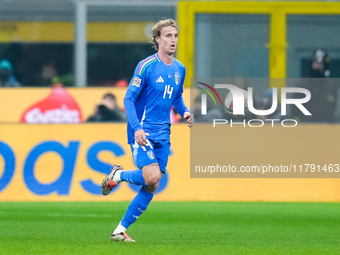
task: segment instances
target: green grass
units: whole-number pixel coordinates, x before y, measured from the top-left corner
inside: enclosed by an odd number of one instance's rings
[[[128,202],[54,202],[1,202],[0,207],[0,254],[109,254],[211,254],[340,254],[339,232],[340,228],[340,203],[288,203],[222,202],[152,202],[147,210],[136,223],[129,228],[128,233],[137,243],[113,243],[109,241],[110,234],[120,220],[126,209]]]

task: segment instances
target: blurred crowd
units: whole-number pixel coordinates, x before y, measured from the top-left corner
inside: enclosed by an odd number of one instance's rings
[[[56,84],[62,84],[66,87],[70,87],[74,86],[74,76],[72,73],[68,73],[60,75],[55,64],[52,62],[47,62],[43,64],[40,69],[40,72],[35,75],[33,75],[35,80],[34,84],[27,84],[19,82],[15,75],[16,73],[12,63],[7,59],[2,59],[0,62],[0,87],[18,87],[22,86],[29,87],[50,87]],[[120,79],[118,80],[111,80],[99,83],[97,86],[120,87],[127,87],[129,82],[125,79]]]
[[[330,78],[329,64],[331,60],[326,51],[322,49],[316,49],[311,56],[308,66],[307,78],[301,78],[299,83],[292,85],[294,86],[307,89],[311,92],[312,98],[305,106],[312,114],[312,116],[306,116],[296,107],[292,107],[288,109],[288,116],[283,117],[294,119],[300,122],[313,122],[332,123],[337,122],[338,90],[338,85],[335,80]],[[115,95],[111,93],[107,93],[103,97],[98,105],[96,105],[92,114],[85,119],[86,122],[127,122],[127,117],[123,107],[118,106]],[[39,81],[37,85],[43,87],[64,87],[73,85],[73,76],[69,74],[60,76],[57,69],[53,63],[46,63],[42,66],[37,80]],[[194,101],[191,110],[194,113],[196,122],[212,122],[213,119],[236,119],[228,114],[223,107],[217,107],[208,102],[208,112],[204,115],[201,114],[201,95],[199,94]],[[15,78],[15,69],[10,61],[3,58],[0,62],[0,87],[19,87],[23,85]],[[273,103],[273,97],[271,87],[261,96],[254,97],[254,105],[255,109],[262,110],[270,109]],[[278,100],[276,111],[269,116],[257,116],[249,113],[244,119],[278,119],[282,119],[280,112],[280,103]],[[119,87],[128,87],[128,81],[124,79],[104,84],[104,86]],[[247,90],[250,86],[245,79],[236,79],[234,84],[240,88]],[[181,118],[174,108],[171,111],[171,123],[181,122]]]

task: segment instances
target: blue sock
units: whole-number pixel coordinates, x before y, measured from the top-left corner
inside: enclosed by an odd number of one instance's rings
[[[143,175],[143,171],[140,169],[136,170],[123,171],[121,172],[120,179],[123,181],[130,182],[128,183],[139,185],[146,186],[145,181]]]
[[[138,218],[146,209],[151,201],[154,195],[150,193],[141,188],[137,195],[135,197],[131,202],[121,222],[121,226],[122,225],[126,228],[127,228],[138,219]]]

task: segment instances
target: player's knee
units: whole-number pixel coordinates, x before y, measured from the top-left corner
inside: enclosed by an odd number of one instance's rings
[[[154,186],[158,184],[162,176],[161,172],[153,171],[155,172],[150,172],[144,175],[145,182],[146,186]]]
[[[159,186],[159,181],[158,183],[152,186],[144,186],[143,189],[152,194],[154,194],[158,188]]]
[[[159,186],[159,182],[151,186],[149,186],[149,188],[151,192],[151,193],[155,193]]]
[[[145,182],[146,186],[153,186],[158,185],[158,184],[160,180],[161,176],[157,174],[151,174],[145,177]]]

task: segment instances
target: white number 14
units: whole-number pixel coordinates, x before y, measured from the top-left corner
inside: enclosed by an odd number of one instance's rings
[[[166,94],[169,94],[169,98],[170,100],[172,95],[173,89],[174,88],[169,85],[171,84],[167,85],[166,84],[163,96],[163,99],[165,99]]]

